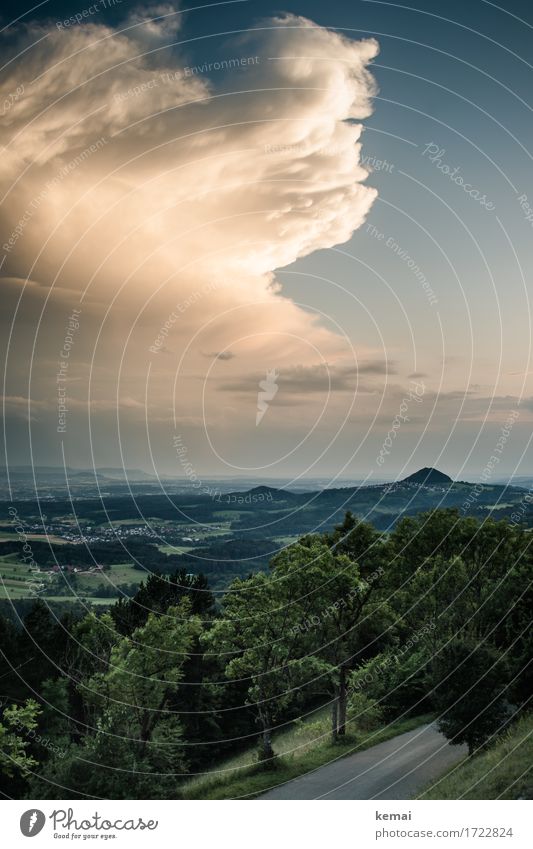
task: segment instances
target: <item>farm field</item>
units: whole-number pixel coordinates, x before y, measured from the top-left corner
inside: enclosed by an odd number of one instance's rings
[[[133,584],[139,584],[145,576],[141,570],[134,569],[132,565],[127,563],[120,563],[112,565],[109,570],[98,572],[57,573],[32,571],[27,564],[19,562],[15,554],[0,556],[0,599],[8,599],[17,600],[36,597],[36,593],[34,588],[36,583],[43,583],[42,591],[37,595],[50,601],[87,600],[96,604],[110,603],[120,596],[122,587],[129,587]],[[93,595],[93,591],[102,586],[117,589],[116,593],[104,598]],[[61,595],[58,591],[62,585],[61,581],[64,585],[66,595]]]
[[[24,538],[30,541],[48,542],[59,545],[68,543],[66,542],[68,541],[57,535],[53,534],[48,535],[44,534],[30,533],[26,533]],[[10,532],[5,532],[0,529],[0,543],[4,541],[16,541],[20,538],[18,534]]]

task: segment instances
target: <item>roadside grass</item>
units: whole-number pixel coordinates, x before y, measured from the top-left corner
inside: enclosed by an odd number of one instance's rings
[[[531,772],[533,761],[533,712],[523,716],[498,738],[487,749],[461,761],[416,797],[425,800],[450,800],[465,799],[469,800],[516,799],[533,799],[533,776]]]
[[[272,763],[267,767],[257,763],[257,748],[252,748],[219,764],[211,771],[188,780],[177,791],[177,799],[233,799],[241,797],[254,797],[281,783],[288,781],[344,756],[363,750],[429,722],[434,718],[430,715],[406,718],[371,731],[351,731],[342,742],[332,743],[329,737],[329,711],[327,707],[314,712],[307,721],[297,721],[287,729],[273,735],[273,743],[276,754]]]

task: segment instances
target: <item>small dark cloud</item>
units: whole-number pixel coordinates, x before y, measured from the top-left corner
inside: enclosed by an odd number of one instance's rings
[[[408,379],[415,380],[426,379],[430,376],[428,374],[421,372],[413,372],[407,375]]]
[[[311,366],[296,366],[279,370],[278,383],[280,388],[296,394],[305,394],[317,392],[342,392],[369,391],[369,387],[363,387],[358,379],[363,374],[383,375],[396,373],[395,367],[389,363],[381,361],[368,361],[357,366],[329,366],[322,364]],[[230,383],[223,384],[219,387],[220,391],[246,392],[257,391],[259,381],[264,379],[265,373],[252,375],[247,375]]]
[[[215,352],[211,352],[203,353],[203,356],[212,359],[224,361],[229,361],[237,356],[232,352],[228,350],[229,351]]]
[[[359,364],[356,370],[359,374],[367,374],[388,375],[397,373],[396,365],[395,361],[371,360]]]

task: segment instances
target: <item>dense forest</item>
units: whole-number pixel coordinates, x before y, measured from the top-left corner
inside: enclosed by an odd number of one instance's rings
[[[272,734],[277,727],[293,722],[315,705],[329,705],[331,740],[342,740],[360,716],[384,721],[435,712],[441,729],[452,742],[466,742],[471,752],[482,747],[526,710],[531,692],[531,533],[507,522],[463,517],[453,508],[402,518],[388,534],[348,513],[334,531],[303,536],[271,559],[269,570],[234,579],[218,605],[209,589],[208,577],[179,569],[170,575],[155,571],[143,580],[133,598],[123,598],[103,612],[79,607],[62,614],[39,599],[25,609],[23,618],[12,609],[0,618],[0,766],[2,794],[18,798],[178,798],[183,781],[229,753],[257,743],[258,765],[275,770]]]

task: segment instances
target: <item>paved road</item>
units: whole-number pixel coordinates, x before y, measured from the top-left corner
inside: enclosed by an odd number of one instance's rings
[[[466,754],[466,746],[450,746],[432,723],[400,735],[361,752],[345,757],[273,789],[260,797],[264,799],[306,800],[313,799],[342,800],[371,799],[410,799],[430,781],[438,776]]]

